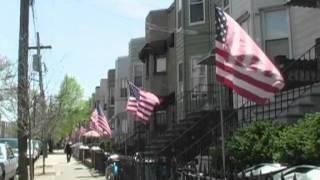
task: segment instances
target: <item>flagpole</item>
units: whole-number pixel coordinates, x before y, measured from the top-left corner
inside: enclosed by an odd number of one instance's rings
[[[128,130],[127,123],[128,117],[125,122],[126,123],[125,126],[125,130],[126,128],[125,133],[125,155],[127,155],[127,136]]]
[[[219,98],[220,120],[221,136],[222,157],[223,173],[223,179],[226,179],[226,173],[225,175],[226,171],[225,173],[226,168],[225,163],[225,147],[224,130],[224,119],[223,115],[222,98],[222,85],[220,85],[219,92]]]

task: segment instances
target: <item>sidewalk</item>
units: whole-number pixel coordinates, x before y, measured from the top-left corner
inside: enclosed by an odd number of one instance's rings
[[[86,180],[104,180],[105,178],[106,177],[100,175],[93,171],[89,169],[81,163],[72,158],[70,162],[68,164],[66,161],[66,155],[62,152],[64,151],[55,151],[54,155],[49,153],[48,158],[46,158],[45,174],[43,174],[42,158],[41,156],[35,164],[35,175],[34,180],[68,180],[79,180],[77,179]]]

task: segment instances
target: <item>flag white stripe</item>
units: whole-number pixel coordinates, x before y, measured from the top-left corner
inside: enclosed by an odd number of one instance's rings
[[[226,72],[219,68],[217,68],[216,73],[220,76],[225,78],[231,81],[237,86],[242,88],[249,92],[250,92],[262,98],[270,98],[268,97],[273,96],[273,93],[271,93],[251,84],[248,83],[248,82],[238,78],[232,74]]]
[[[216,53],[216,61],[217,61],[224,64],[224,65],[229,67],[233,69],[242,74],[247,75],[256,80],[270,85],[277,88],[281,89],[283,87],[279,87],[280,80],[278,82],[274,80],[274,77],[270,77],[266,76],[261,73],[256,72],[256,71],[245,69],[234,64],[229,63],[225,61],[223,57]],[[274,84],[275,83],[277,84]]]

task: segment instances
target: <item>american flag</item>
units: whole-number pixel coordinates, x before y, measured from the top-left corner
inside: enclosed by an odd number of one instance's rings
[[[97,106],[92,113],[91,118],[90,127],[92,130],[96,130],[98,132],[102,135],[104,136],[111,137],[112,133],[111,129],[105,116],[100,106],[101,105],[97,105]]]
[[[81,136],[88,131],[87,130],[87,129],[81,126],[79,130],[79,135]]]
[[[127,104],[127,111],[131,112],[134,116],[138,117],[144,123],[148,122],[154,110],[155,106],[159,105],[160,101],[158,97],[152,93],[142,90],[135,86],[132,82],[128,82],[129,92],[129,96]]]
[[[278,69],[274,66],[272,62],[241,27],[238,23],[227,14],[223,12],[220,8],[216,7],[215,15],[216,27],[216,49],[215,47],[216,59],[215,63],[216,67],[216,79],[231,88],[240,95],[259,104],[265,104],[273,96],[284,87],[284,80]]]

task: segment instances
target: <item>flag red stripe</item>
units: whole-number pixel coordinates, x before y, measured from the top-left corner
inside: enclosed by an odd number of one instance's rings
[[[129,84],[129,89],[130,95],[128,99],[127,104],[126,111],[130,112],[144,123],[148,122],[154,110],[154,107],[159,104],[159,98],[153,94],[149,92],[140,89],[136,87],[131,83],[129,81],[128,86]]]
[[[241,73],[230,67],[226,66],[223,64],[217,61],[215,61],[215,63],[216,67],[221,69],[236,77],[245,81],[257,87],[264,89],[266,91],[272,92],[275,93],[279,92],[279,89],[269,84],[265,83],[261,81],[259,81],[247,75]]]
[[[248,91],[247,90],[237,86],[231,81],[230,80],[225,78],[218,75],[216,75],[216,79],[221,82],[228,87],[233,89],[240,95],[246,97],[251,100],[253,100],[258,103],[261,104],[267,103],[268,99],[259,97],[259,96]]]
[[[216,8],[215,16],[216,18],[216,46],[215,50],[216,54],[216,74],[217,80],[221,82],[225,85],[235,90],[238,94],[258,103],[264,103],[282,89],[284,85],[283,77],[277,68],[273,64],[272,62],[259,47],[235,20],[227,14],[223,12],[220,8]]]

